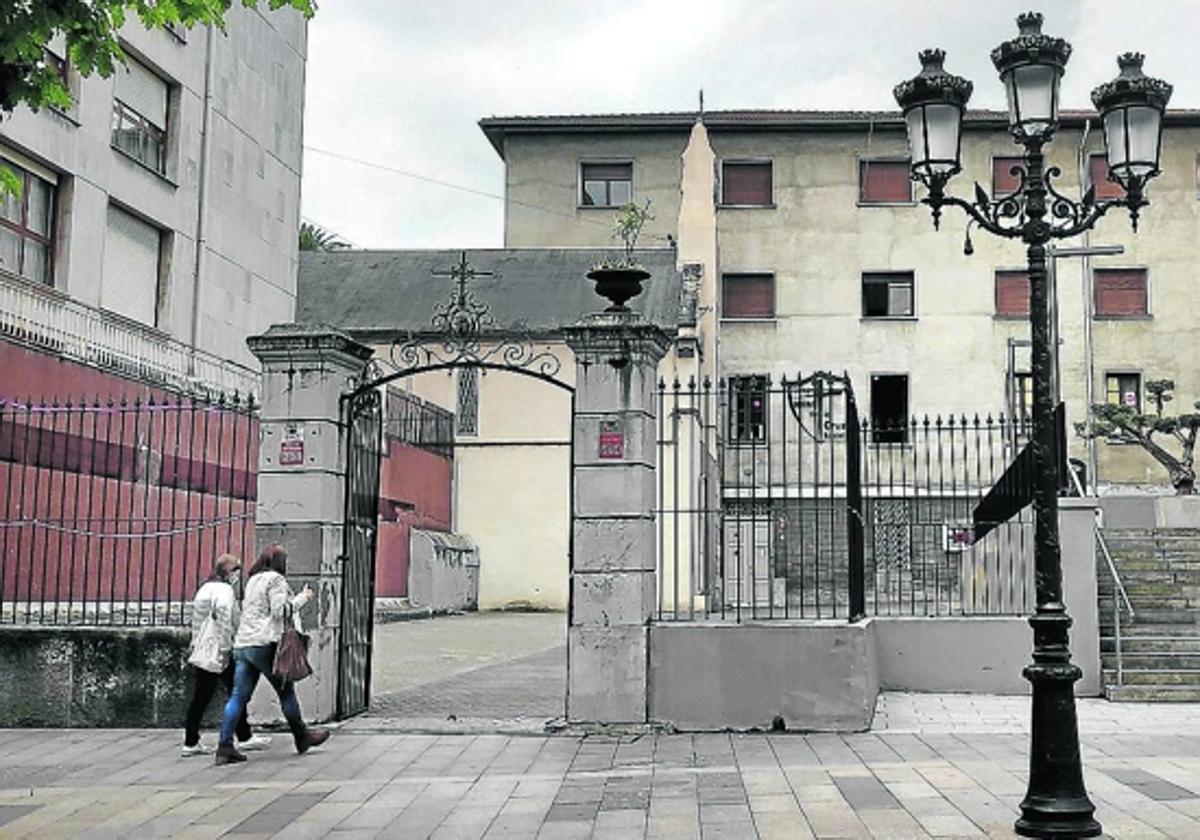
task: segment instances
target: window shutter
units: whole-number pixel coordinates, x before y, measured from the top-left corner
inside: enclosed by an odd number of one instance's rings
[[[1095,270],[1095,311],[1098,316],[1131,316],[1146,315],[1148,311],[1146,273],[1141,269],[1122,270],[1118,269]]]
[[[1023,165],[1023,159],[1016,157],[994,157],[993,162],[993,193],[995,197],[1014,194],[1021,184],[1019,178],[1011,173],[1012,168],[1017,165]]]
[[[1025,272],[1015,271],[997,271],[995,275],[995,314],[999,316],[1018,317],[1026,317],[1029,313],[1029,302],[1030,288],[1028,276]]]
[[[632,176],[632,165],[628,163],[586,163],[582,165],[584,179],[591,180],[630,180]]]
[[[910,165],[908,161],[880,161],[860,160],[860,200],[864,202],[901,202],[906,203],[912,201],[912,183],[909,176]]]
[[[768,205],[772,203],[772,164],[765,162],[760,163],[724,163],[722,171],[722,203],[728,205]]]
[[[774,308],[774,276],[769,274],[750,274],[738,275],[731,274],[723,276],[723,305],[722,318],[773,318],[775,313]]]
[[[1125,193],[1124,188],[1118,183],[1109,179],[1107,160],[1105,154],[1092,154],[1089,159],[1089,167],[1090,181],[1095,187],[1095,199],[1111,199],[1123,197]]]
[[[116,98],[132,109],[161,130],[165,130],[167,113],[168,87],[166,82],[136,60],[126,57],[126,67],[116,67]]]
[[[104,246],[100,306],[150,326],[156,324],[157,297],[161,234],[159,230],[111,204],[108,209],[107,231]]]

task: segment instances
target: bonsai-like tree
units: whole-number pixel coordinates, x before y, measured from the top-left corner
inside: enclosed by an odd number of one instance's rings
[[[1148,380],[1143,388],[1154,409],[1154,414],[1143,414],[1132,406],[1121,404],[1096,404],[1092,405],[1093,427],[1090,435],[1085,423],[1076,423],[1077,434],[1085,438],[1101,438],[1114,443],[1138,444],[1168,470],[1169,479],[1177,494],[1184,495],[1194,494],[1196,477],[1194,463],[1195,447],[1200,427],[1200,413],[1185,413],[1172,416],[1165,415],[1164,408],[1174,397],[1175,381],[1168,379]],[[1162,445],[1155,436],[1173,440],[1180,447],[1178,455]],[[1200,412],[1200,400],[1193,405]]]

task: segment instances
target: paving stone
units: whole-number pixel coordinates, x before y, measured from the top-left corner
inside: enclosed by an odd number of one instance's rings
[[[833,780],[842,796],[855,811],[870,810],[897,809],[901,807],[890,791],[874,776],[865,777],[833,775]]]

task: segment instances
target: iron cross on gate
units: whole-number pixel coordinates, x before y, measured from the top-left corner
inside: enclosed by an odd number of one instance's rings
[[[453,265],[447,270],[432,270],[431,275],[442,277],[449,277],[457,281],[457,302],[460,307],[465,305],[467,297],[466,285],[467,281],[476,277],[494,276],[494,272],[477,270],[469,264],[465,250],[460,255],[460,261],[457,265]]]

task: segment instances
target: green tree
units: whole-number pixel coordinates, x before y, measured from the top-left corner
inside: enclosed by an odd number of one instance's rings
[[[349,248],[349,244],[338,238],[337,234],[327,231],[316,225],[308,222],[302,222],[299,231],[299,251],[334,251]]]
[[[1114,443],[1138,444],[1168,470],[1169,481],[1179,495],[1194,494],[1196,477],[1194,462],[1196,441],[1200,430],[1200,413],[1184,413],[1173,416],[1165,415],[1165,405],[1173,400],[1174,381],[1169,379],[1148,380],[1143,388],[1155,411],[1151,414],[1140,413],[1135,407],[1122,404],[1096,404],[1092,406],[1093,430],[1090,436],[1085,423],[1076,423],[1077,433],[1083,437],[1101,438]],[[1178,448],[1178,454],[1156,440],[1156,436],[1173,441]],[[1200,412],[1200,400],[1193,407]]]
[[[224,30],[226,14],[234,0],[0,0],[0,120],[22,104],[36,111],[45,106],[65,108],[71,104],[70,94],[60,78],[44,61],[44,47],[58,34],[65,36],[69,60],[80,75],[110,77],[125,58],[118,40],[118,30],[134,16],[148,29],[163,28],[170,25],[190,26],[210,23]],[[315,10],[315,0],[261,0],[269,8],[293,7],[309,18]],[[10,170],[0,166],[0,194],[19,192],[19,184]],[[259,0],[239,0],[245,7],[256,8]]]

